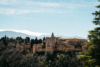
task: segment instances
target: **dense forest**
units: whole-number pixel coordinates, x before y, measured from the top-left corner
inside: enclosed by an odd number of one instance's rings
[[[5,35],[5,37],[2,37],[0,40],[1,41],[3,41],[4,45],[7,46],[9,42],[10,44],[10,42],[16,44],[18,41],[19,44],[24,43],[25,43],[27,46],[29,42],[32,49],[32,47],[35,43],[36,44],[42,43],[42,40],[44,41],[45,40],[45,36],[43,39],[38,39],[37,40],[37,36],[35,39],[30,39],[30,37],[26,37],[24,40],[22,37],[17,37],[14,39],[15,38],[10,38]]]

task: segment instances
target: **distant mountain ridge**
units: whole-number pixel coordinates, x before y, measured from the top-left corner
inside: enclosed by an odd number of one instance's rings
[[[32,39],[33,38],[37,38],[35,37],[40,38],[47,37],[51,37],[51,35],[46,35],[36,36],[28,35],[23,33],[11,31],[1,31],[0,34],[0,38],[5,36],[5,35],[10,38],[12,37],[13,38],[17,38],[15,37],[21,36],[22,38],[29,37]],[[75,36],[65,36],[59,35],[55,35],[55,37],[70,38],[82,38],[84,37]],[[84,39],[85,39],[86,38],[84,38]]]

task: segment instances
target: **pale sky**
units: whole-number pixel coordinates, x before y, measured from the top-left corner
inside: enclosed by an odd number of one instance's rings
[[[52,32],[56,35],[73,36],[78,36],[82,37],[87,38],[88,32],[89,30],[93,30],[96,27],[92,22],[95,17],[90,13],[96,12],[94,11],[98,10],[95,6],[99,5],[100,1],[99,3],[98,0],[0,0],[0,31],[7,30],[7,29],[16,31],[15,30],[24,32],[24,34],[26,30],[28,32],[26,33],[33,35],[31,34],[35,34],[31,32],[40,33],[35,35],[46,34],[51,34]]]

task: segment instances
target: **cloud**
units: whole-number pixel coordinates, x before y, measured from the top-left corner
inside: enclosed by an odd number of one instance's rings
[[[32,12],[32,13],[37,12],[46,12],[48,10],[43,11],[45,10],[37,10],[25,9],[27,10],[21,9],[9,8],[0,8],[0,14],[4,14],[8,15],[13,14],[26,14]]]
[[[0,4],[4,5],[8,5],[10,4],[6,1],[8,0],[0,0]]]
[[[28,10],[23,10],[17,9],[5,8],[0,8],[0,14],[23,14],[31,12]]]
[[[85,8],[83,7],[88,8],[90,9],[90,7],[94,7],[98,2],[92,2],[80,1],[80,3],[70,2],[65,2],[67,3],[62,2],[56,3],[58,2],[52,2],[54,3],[48,2],[38,2],[34,1],[22,0],[0,0],[0,4],[3,5],[8,5],[13,6],[16,8],[8,7],[0,7],[0,14],[10,15],[11,14],[20,14],[35,13],[66,13],[70,12],[74,10],[74,11],[78,9],[79,8]]]
[[[10,15],[13,14],[21,14],[34,13],[65,13],[69,11],[64,11],[51,9],[46,9],[48,8],[42,9],[32,9],[34,10],[29,9],[23,10],[25,9],[21,9],[9,8],[0,8],[0,14]]]
[[[43,2],[35,2],[31,1],[33,2],[29,1],[24,1],[25,4],[30,5],[38,5],[47,7],[50,6],[55,7],[60,6],[60,3],[55,3]]]
[[[32,32],[31,31],[23,30],[18,30],[6,29],[0,29],[0,32],[5,31],[12,31],[22,33],[32,36],[40,36],[44,35],[48,35],[50,34],[44,33]]]
[[[13,5],[18,3],[18,1],[16,0],[0,0],[0,4],[5,5]]]
[[[30,1],[24,0],[0,0],[0,4],[5,5],[20,5],[18,4],[23,5],[21,4],[26,5],[36,5],[45,6],[49,6],[56,7],[61,5],[59,3],[55,3],[43,2]]]
[[[77,0],[75,0],[71,2],[63,2],[63,1],[58,3],[57,2],[41,2],[41,1],[28,1],[28,0],[0,0],[0,3],[1,5],[24,5],[25,6],[26,5],[26,6],[30,6],[31,5],[31,6],[41,6],[42,7],[43,6],[43,7],[68,7],[68,8],[84,7],[84,6],[87,6],[88,7],[88,6],[91,6],[91,3],[93,6],[94,4],[96,5],[96,4],[99,4],[99,2],[93,2],[93,1],[89,2],[83,0],[81,1],[77,1]],[[89,5],[87,6],[87,5]],[[20,6],[21,7],[21,6]]]

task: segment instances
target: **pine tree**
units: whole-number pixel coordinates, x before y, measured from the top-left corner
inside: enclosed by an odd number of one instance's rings
[[[33,39],[31,39],[31,48],[32,48],[35,42],[35,40]]]
[[[83,65],[86,67],[100,67],[100,27],[98,27],[93,30],[89,31],[89,33],[88,37],[89,41],[86,43],[88,47],[87,52],[82,52],[78,53],[81,54],[77,56],[78,59],[82,61],[83,61]],[[91,14],[95,15],[95,18],[93,22],[94,24],[100,26],[100,11],[94,11],[96,12]],[[100,9],[100,5],[96,6],[96,7]]]

